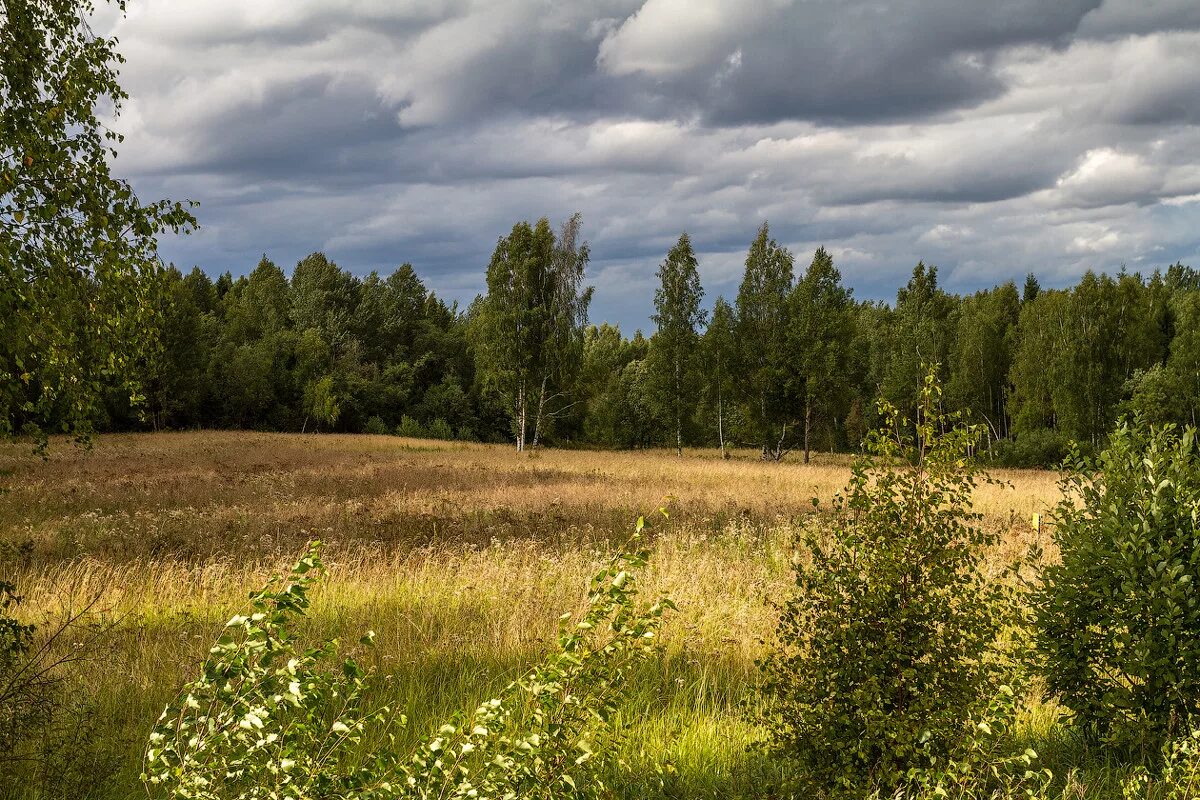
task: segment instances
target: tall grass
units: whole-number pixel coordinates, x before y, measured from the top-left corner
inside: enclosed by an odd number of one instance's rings
[[[32,457],[17,443],[0,448],[0,564],[27,596],[22,613],[40,623],[95,597],[97,613],[114,623],[77,676],[79,694],[94,704],[99,739],[77,749],[83,772],[96,763],[93,798],[124,798],[139,794],[140,745],[161,709],[195,672],[220,626],[271,573],[283,569],[309,537],[323,538],[329,575],[317,591],[305,633],[354,643],[368,628],[377,632],[376,647],[358,655],[393,679],[389,691],[411,720],[401,745],[413,744],[448,715],[492,694],[547,650],[561,612],[581,610],[588,578],[624,538],[636,511],[656,507],[673,495],[671,521],[658,527],[642,591],[672,597],[681,609],[665,622],[662,657],[640,668],[620,719],[630,771],[618,783],[624,797],[787,797],[782,770],[749,747],[757,734],[747,721],[763,645],[775,623],[774,601],[788,593],[796,535],[809,520],[812,496],[826,498],[846,483],[848,463],[828,456],[812,464],[762,464],[747,454],[727,462],[708,453],[547,451],[519,458],[506,448],[365,436],[304,436],[234,432],[101,436],[90,453],[58,443],[49,462]],[[1119,797],[1120,766],[1090,752],[1063,729],[1048,706],[1034,705],[1021,730],[1071,792],[1090,785],[1088,796]],[[974,499],[987,524],[1002,532],[1004,562],[1036,539],[1027,519],[1057,501],[1054,474],[1003,472],[1012,488],[985,487]],[[0,788],[0,797],[38,797],[33,783]],[[106,757],[120,758],[115,773],[98,771]]]

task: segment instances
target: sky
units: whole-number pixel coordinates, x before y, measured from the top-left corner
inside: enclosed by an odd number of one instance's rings
[[[163,259],[211,273],[247,273],[265,253],[288,272],[302,256],[318,250],[359,276],[410,262],[438,295],[466,304],[484,288],[484,271],[496,241],[518,221],[546,216],[556,223],[579,210],[591,248],[592,319],[650,331],[655,271],[682,230],[697,248],[706,301],[735,296],[748,246],[763,219],[803,269],[817,246],[825,246],[858,298],[892,300],[918,260],[937,265],[945,288],[966,293],[1035,272],[1046,287],[1068,285],[1087,269],[1149,272],[1180,260],[1200,267],[1200,3],[1193,0],[396,0],[132,0],[124,19],[105,11],[95,28],[119,37],[127,101],[114,127],[126,136],[115,166],[145,201],[166,197],[198,200],[199,232],[159,242]]]

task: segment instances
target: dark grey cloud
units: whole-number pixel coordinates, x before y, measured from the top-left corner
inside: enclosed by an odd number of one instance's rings
[[[1080,35],[1088,37],[1117,38],[1129,35],[1144,35],[1172,31],[1200,30],[1200,6],[1192,0],[1109,0],[1086,15],[1079,26]]]
[[[362,76],[318,74],[272,83],[254,97],[245,97],[215,112],[202,128],[180,134],[191,137],[188,160],[181,160],[177,168],[200,172],[219,172],[244,179],[288,181],[295,178],[298,164],[307,176],[324,176],[355,186],[391,171],[393,147],[403,143],[404,133],[396,117],[396,110],[382,101],[374,89]]]
[[[1099,0],[1068,0],[1052,3],[1030,0],[984,3],[932,0],[916,3],[848,3],[837,0],[798,3],[749,2],[748,19],[737,20],[742,3],[720,3],[729,18],[716,17],[695,32],[707,46],[683,63],[660,58],[676,42],[675,25],[690,6],[681,0],[651,0],[608,38],[602,49],[602,61],[611,73],[643,75],[658,80],[659,93],[689,97],[699,114],[720,124],[762,123],[788,119],[813,119],[833,121],[873,121],[913,117],[976,105],[1004,92],[1004,82],[995,70],[994,55],[1003,48],[1027,44],[1062,44],[1087,12],[1099,6]]]
[[[199,199],[201,232],[161,245],[166,258],[216,271],[248,271],[264,251],[286,266],[318,248],[358,274],[410,261],[437,291],[466,302],[483,287],[483,269],[496,239],[518,219],[583,212],[594,255],[595,317],[646,327],[655,269],[681,229],[697,243],[708,297],[736,292],[746,246],[763,218],[804,265],[817,245],[827,246],[859,297],[891,298],[918,259],[939,264],[948,286],[965,292],[1035,270],[1050,283],[1070,281],[1085,269],[1200,260],[1200,6],[1190,0],[870,0],[605,0],[559,4],[541,0],[272,0],[189,2],[138,0],[124,21],[103,16],[98,24],[119,34],[127,58],[122,81],[132,97],[117,125],[127,136],[117,167],[146,196]]]

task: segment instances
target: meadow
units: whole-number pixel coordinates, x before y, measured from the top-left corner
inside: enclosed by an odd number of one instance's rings
[[[0,448],[0,563],[25,597],[19,615],[45,626],[83,608],[91,626],[57,645],[79,657],[67,667],[75,698],[88,708],[87,723],[47,748],[63,765],[54,784],[2,787],[6,796],[144,797],[138,778],[144,736],[163,707],[193,675],[224,620],[244,607],[245,595],[288,564],[311,538],[323,540],[329,572],[315,599],[305,634],[354,642],[369,628],[377,633],[376,647],[361,656],[390,680],[386,689],[410,720],[401,738],[421,739],[451,713],[489,696],[540,655],[553,640],[559,615],[582,607],[587,579],[628,536],[637,515],[667,505],[671,517],[654,528],[643,592],[669,595],[679,607],[664,627],[662,655],[640,671],[621,719],[628,769],[616,783],[625,797],[785,797],[781,768],[752,748],[755,666],[776,621],[773,603],[788,597],[797,533],[821,520],[812,498],[827,502],[850,475],[845,456],[817,456],[813,463],[763,463],[748,451],[722,461],[715,452],[541,450],[519,456],[506,447],[377,436],[195,432],[100,435],[87,450],[57,440],[44,461],[18,441]],[[987,525],[1003,533],[996,568],[1036,544],[1054,558],[1046,530],[1034,532],[1029,517],[1050,510],[1059,496],[1054,472],[993,471],[1005,484],[981,486],[974,500]],[[1055,708],[1034,697],[1021,729],[1067,796],[1117,797],[1118,768],[1082,746],[1058,720]]]

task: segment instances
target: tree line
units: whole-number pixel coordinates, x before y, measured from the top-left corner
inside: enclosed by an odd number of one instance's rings
[[[140,360],[143,407],[116,390],[105,404],[101,425],[110,429],[215,427],[384,433],[514,443],[518,450],[542,444],[614,447],[754,447],[765,458],[858,447],[865,432],[878,424],[876,400],[913,410],[926,365],[937,365],[947,405],[986,426],[988,452],[1008,463],[1051,463],[1073,443],[1099,445],[1122,413],[1140,414],[1151,422],[1195,423],[1200,400],[1200,273],[1179,263],[1151,275],[1087,273],[1068,289],[1042,289],[1032,273],[1019,289],[1012,281],[963,297],[943,290],[936,267],[918,263],[892,303],[857,301],[824,247],[802,269],[763,223],[750,244],[737,296],[706,304],[693,242],[684,232],[658,267],[651,335],[587,321],[592,289],[584,284],[590,252],[577,214],[555,229],[547,219],[519,223],[498,242],[487,269],[487,290],[464,310],[429,291],[409,263],[386,275],[354,276],[318,252],[302,259],[289,275],[266,257],[247,276],[210,279],[203,271],[168,268],[153,280],[159,348]]]

